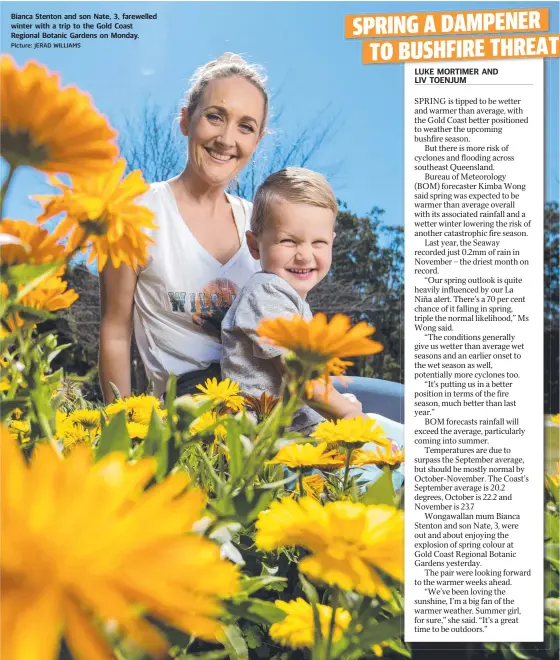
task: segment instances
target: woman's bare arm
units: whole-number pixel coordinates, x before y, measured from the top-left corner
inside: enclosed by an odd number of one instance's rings
[[[131,379],[130,350],[133,320],[134,293],[137,281],[137,274],[128,266],[123,264],[117,269],[108,263],[100,275],[101,323],[100,334],[99,369],[100,382],[105,402],[109,403],[115,398],[110,385],[112,381],[123,397],[131,395]]]

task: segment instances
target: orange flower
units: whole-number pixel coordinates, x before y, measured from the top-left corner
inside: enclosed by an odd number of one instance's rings
[[[30,60],[20,70],[11,56],[4,55],[1,59],[1,117],[2,157],[13,167],[27,165],[45,172],[93,177],[110,168],[118,153],[114,140],[116,133],[108,124],[106,119],[95,109],[89,96],[75,87],[61,87],[59,75],[51,72],[36,62]]]
[[[380,352],[383,348],[382,344],[367,338],[375,332],[375,327],[369,326],[366,322],[361,322],[352,327],[350,319],[344,315],[337,313],[329,323],[324,313],[318,313],[310,322],[297,315],[288,320],[281,317],[274,319],[265,319],[258,325],[257,332],[266,342],[291,350],[303,361],[323,364],[336,357],[341,358],[353,356],[369,355]]]
[[[150,189],[139,169],[123,177],[127,163],[121,158],[111,169],[96,177],[74,176],[71,187],[51,176],[50,183],[61,190],[60,195],[38,195],[33,198],[42,203],[43,211],[37,221],[44,222],[64,212],[67,216],[60,221],[53,234],[57,239],[68,235],[67,251],[80,250],[85,251],[90,248],[88,263],[92,263],[97,257],[99,271],[103,270],[108,259],[116,269],[123,263],[134,269],[146,262],[148,255],[148,248],[153,242],[149,232],[155,228],[153,212],[146,207],[136,203],[138,198]]]
[[[64,247],[56,242],[49,232],[38,225],[23,220],[3,219],[0,222],[0,233],[13,236],[21,240],[26,245],[16,244],[7,244],[0,246],[1,262],[6,265],[33,264],[41,264],[64,259]]]
[[[24,295],[18,302],[18,303],[27,307],[39,310],[52,312],[67,308],[73,304],[78,298],[78,294],[72,289],[67,288],[67,282],[55,275],[43,279],[34,289]],[[16,327],[21,327],[25,321],[19,313],[12,313],[5,320],[12,331],[15,331]],[[0,285],[0,299],[5,299],[8,295],[8,287],[3,281]],[[1,334],[6,334],[3,329]]]

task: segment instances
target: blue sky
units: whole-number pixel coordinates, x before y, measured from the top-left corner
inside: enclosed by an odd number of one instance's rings
[[[558,2],[491,3],[401,2],[91,2],[3,2],[1,9],[2,22],[1,33],[2,51],[11,53],[21,65],[30,55],[61,74],[64,84],[75,84],[92,95],[97,107],[115,123],[138,110],[148,96],[164,108],[176,109],[194,69],[225,51],[239,52],[266,68],[273,97],[273,110],[283,109],[279,127],[288,138],[328,106],[340,116],[336,133],[311,165],[317,169],[338,162],[338,174],[332,182],[336,193],[354,212],[365,213],[375,205],[384,209],[387,224],[402,224],[404,203],[403,168],[403,64],[361,65],[361,40],[346,40],[343,36],[344,15],[352,13],[386,13],[539,6],[550,8],[550,32],[559,32]],[[159,20],[138,22],[139,40],[90,40],[79,49],[10,50],[10,13],[32,13],[157,12]],[[558,60],[545,60],[546,86],[546,140],[547,146],[545,198],[558,200],[558,123]],[[19,172],[4,210],[13,217],[34,219],[38,208],[26,195],[50,191],[42,175],[28,170]]]

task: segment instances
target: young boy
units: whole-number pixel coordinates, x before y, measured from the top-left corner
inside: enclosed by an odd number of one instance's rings
[[[269,176],[256,192],[251,221],[251,231],[247,231],[247,243],[252,256],[261,262],[262,270],[251,277],[231,306],[222,324],[222,378],[229,378],[240,383],[242,390],[257,397],[265,392],[278,397],[284,372],[281,360],[284,349],[262,343],[255,330],[264,318],[291,317],[297,314],[309,321],[313,316],[305,297],[327,274],[331,266],[337,203],[332,190],[323,176],[307,169],[291,167],[281,170]],[[361,406],[355,398],[347,398],[332,388],[325,399],[324,389],[317,387],[309,406],[318,404],[317,408],[333,419],[355,417],[361,414]],[[307,405],[296,413],[291,429],[307,433],[324,418]]]

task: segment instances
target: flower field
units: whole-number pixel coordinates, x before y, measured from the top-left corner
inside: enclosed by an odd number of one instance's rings
[[[124,176],[125,165],[114,142],[116,134],[85,93],[73,87],[62,88],[58,76],[33,62],[19,69],[10,57],[2,57],[2,155],[9,169],[1,190],[1,207],[19,166],[32,167],[46,174],[60,193],[36,198],[43,208],[35,224],[2,216],[0,224],[1,474],[1,656],[11,660],[144,660],[151,658],[342,660],[416,655],[403,640],[404,554],[404,493],[393,486],[392,474],[404,461],[404,452],[393,445],[373,418],[321,423],[309,438],[288,429],[312,382],[320,379],[325,387],[349,365],[348,358],[382,351],[367,323],[352,325],[346,316],[267,320],[257,328],[262,340],[285,348],[285,383],[279,398],[246,396],[232,381],[207,380],[196,395],[176,398],[173,377],[163,401],[147,393],[103,405],[85,400],[51,364],[64,347],[39,325],[74,303],[79,293],[69,288],[63,276],[71,259],[81,252],[102,271],[106,264],[143,265],[151,241],[144,231],[155,226],[151,212],[136,201],[148,188],[139,170]],[[469,657],[538,658],[556,654],[559,631],[558,551],[559,469],[551,462],[545,477],[546,645],[535,651],[513,644],[477,645]],[[549,452],[558,450],[559,416],[547,420],[545,432]],[[59,215],[61,220],[51,234],[42,223]],[[373,482],[361,468],[370,465],[380,468]]]

